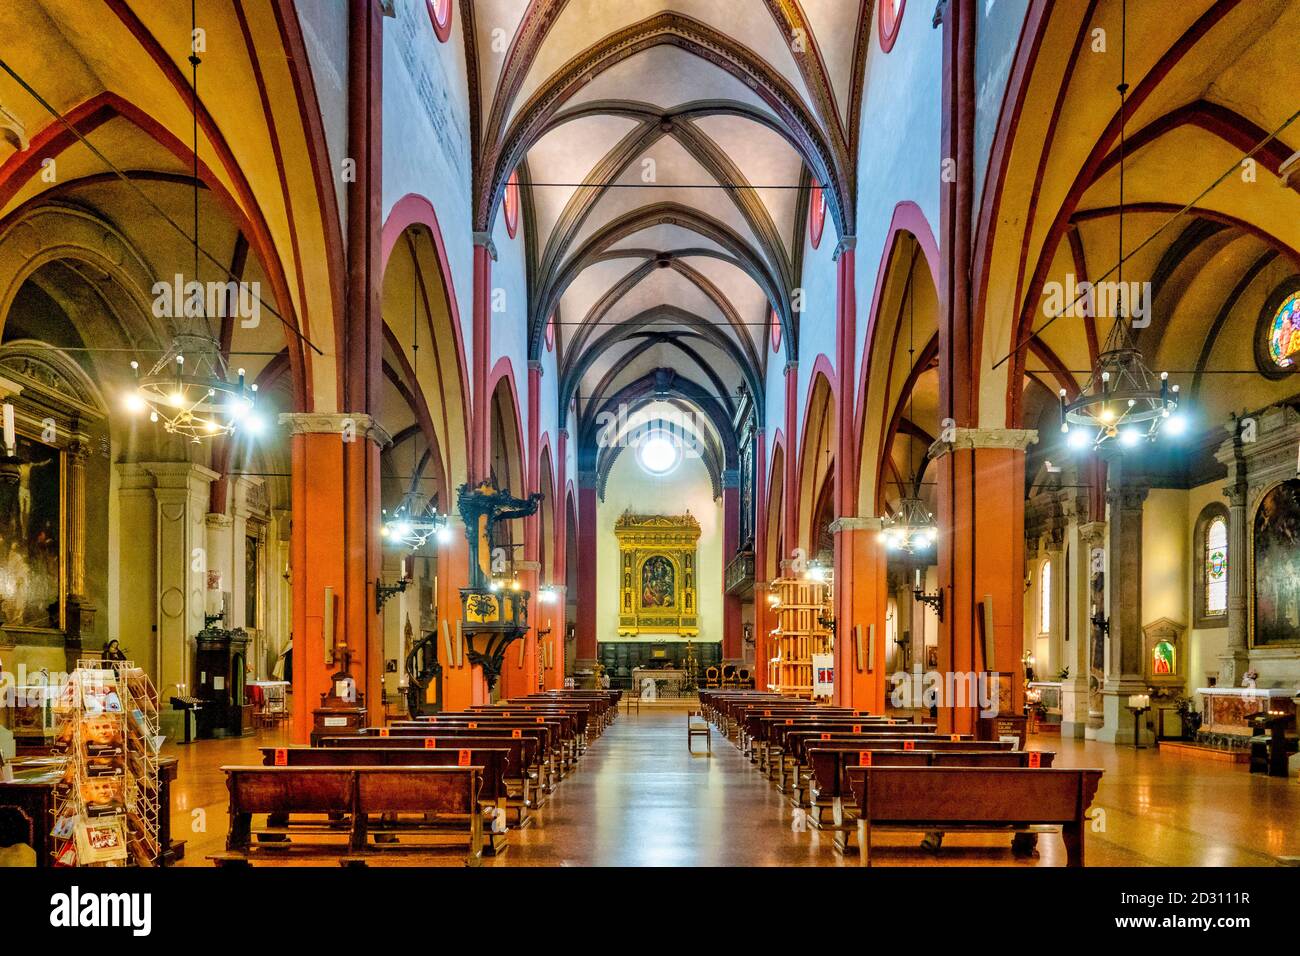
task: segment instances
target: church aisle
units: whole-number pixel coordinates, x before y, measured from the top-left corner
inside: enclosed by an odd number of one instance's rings
[[[686,708],[658,706],[623,715],[591,746],[575,772],[563,781],[539,814],[539,824],[513,833],[510,851],[488,865],[609,866],[840,866],[828,833],[792,831],[787,800],[743,758],[735,746],[714,732],[712,758],[697,739],[694,753],[687,753]]]

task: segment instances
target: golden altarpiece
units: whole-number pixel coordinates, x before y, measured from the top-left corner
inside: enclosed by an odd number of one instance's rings
[[[700,635],[696,592],[696,553],[701,526],[692,515],[643,515],[626,512],[616,522],[614,531],[619,547],[620,572],[619,637],[647,634],[667,634],[690,638]]]

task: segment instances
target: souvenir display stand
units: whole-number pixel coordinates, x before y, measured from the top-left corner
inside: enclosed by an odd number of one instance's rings
[[[55,865],[153,865],[158,855],[159,793],[158,753],[162,740],[158,733],[158,696],[150,678],[130,661],[79,660],[53,707],[57,739],[67,756],[63,781],[55,790],[53,849]]]

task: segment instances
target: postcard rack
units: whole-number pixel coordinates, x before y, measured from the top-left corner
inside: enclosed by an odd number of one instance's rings
[[[147,674],[132,662],[82,659],[67,681],[55,705],[56,733],[68,756],[63,783],[56,790],[54,852],[56,865],[153,865],[158,856],[159,787],[158,766],[159,735],[157,692]]]

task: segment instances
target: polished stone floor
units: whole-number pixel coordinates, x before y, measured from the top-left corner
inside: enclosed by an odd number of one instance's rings
[[[697,741],[695,754],[687,753],[684,709],[662,707],[622,716],[589,749],[578,768],[560,783],[532,827],[510,833],[510,849],[488,865],[597,866],[839,866],[857,859],[843,860],[831,845],[830,832],[792,831],[789,803],[730,743],[714,734],[711,758]],[[1300,783],[1250,775],[1244,766],[1082,741],[1035,738],[1033,748],[1057,750],[1057,766],[1095,766],[1106,770],[1094,806],[1106,811],[1086,840],[1089,866],[1269,866],[1300,853]],[[221,764],[260,762],[256,747],[283,740],[283,731],[263,731],[259,736],[167,748],[180,758],[180,774],[174,797],[174,837],[188,839],[186,866],[207,865],[205,855],[222,849],[226,826],[226,794]],[[918,848],[919,834],[881,834],[873,860],[878,865],[1062,865],[1065,853],[1058,835],[1042,835],[1038,857],[1025,862],[1012,859],[1006,838],[989,835],[949,835],[938,857]]]

